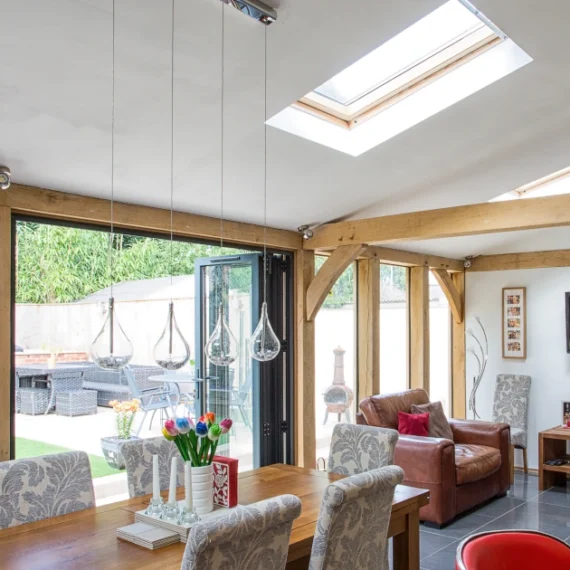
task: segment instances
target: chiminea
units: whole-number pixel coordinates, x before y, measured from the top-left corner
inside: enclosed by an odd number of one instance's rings
[[[344,412],[347,423],[350,423],[350,408],[354,398],[352,390],[346,385],[344,377],[344,356],[345,350],[339,346],[333,350],[335,357],[333,383],[324,391],[323,396],[326,409],[323,425],[327,423],[329,413],[336,413],[338,416],[339,423]]]

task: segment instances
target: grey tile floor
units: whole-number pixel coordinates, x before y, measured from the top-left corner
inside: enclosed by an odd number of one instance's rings
[[[433,529],[422,525],[420,532],[420,565],[423,570],[454,570],[456,550],[461,540],[471,534],[484,531],[516,528],[538,530],[559,537],[570,544],[570,485],[565,488],[555,488],[542,492],[538,492],[538,477],[516,473],[515,483],[508,492],[507,496],[496,500],[460,518],[443,529]]]

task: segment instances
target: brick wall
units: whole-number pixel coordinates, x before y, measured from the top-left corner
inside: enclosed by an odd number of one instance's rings
[[[27,352],[27,351],[22,353],[15,353],[15,366],[23,366],[27,364],[42,364],[47,363],[50,356],[50,352],[38,351]],[[66,352],[59,353],[56,357],[56,362],[77,362],[88,361],[89,357],[88,353],[79,351],[71,352]]]

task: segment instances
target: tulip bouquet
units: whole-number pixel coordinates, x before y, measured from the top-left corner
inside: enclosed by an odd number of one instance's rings
[[[196,424],[189,418],[179,418],[166,420],[161,431],[167,440],[172,441],[176,444],[184,461],[189,461],[193,467],[207,466],[211,464],[217,449],[219,438],[230,430],[233,422],[229,417],[215,424],[215,414],[209,411],[203,416],[201,416]]]

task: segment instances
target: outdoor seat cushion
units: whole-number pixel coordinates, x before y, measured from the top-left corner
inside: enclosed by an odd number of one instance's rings
[[[109,391],[113,392],[126,394],[130,393],[129,387],[121,385],[112,385],[108,383],[104,382],[88,381],[83,381],[83,389],[95,390],[102,391]]]
[[[501,455],[499,449],[489,447],[480,445],[468,444],[455,444],[455,451],[456,481],[457,486],[464,484],[477,481],[483,479],[497,471],[501,465]]]

